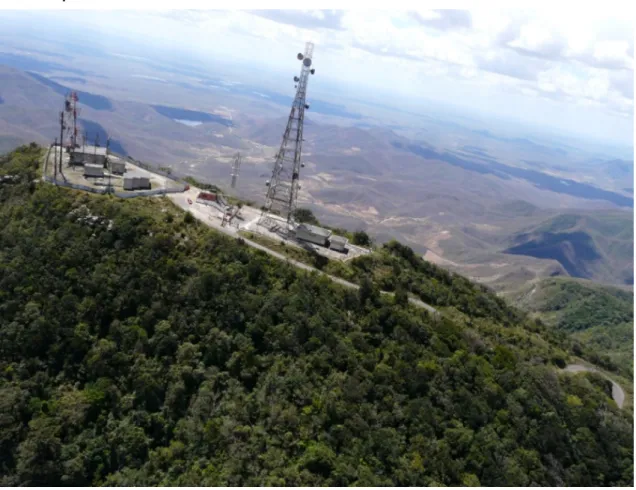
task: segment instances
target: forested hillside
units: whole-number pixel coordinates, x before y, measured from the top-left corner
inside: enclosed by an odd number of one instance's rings
[[[396,260],[394,273],[413,291],[426,279],[421,295],[445,295],[437,301],[448,309],[439,321],[407,303],[404,291],[394,297],[379,294],[379,264],[357,264],[370,270],[359,291],[348,290],[322,277],[309,275],[203,226],[162,198],[121,200],[104,196],[93,196],[36,182],[42,149],[24,146],[0,162],[0,175],[14,176],[0,187],[0,485],[177,485],[200,486],[247,485],[334,486],[525,485],[633,485],[633,418],[610,399],[608,383],[596,374],[574,375],[558,372],[567,360],[569,344],[466,280],[453,277],[416,257],[408,248],[395,243],[384,251]]]
[[[530,311],[537,312],[545,322],[567,333],[575,342],[573,349],[577,355],[583,350],[587,350],[589,360],[606,368],[633,378],[633,330],[634,326],[633,293],[612,287],[593,284],[588,282],[582,282],[569,278],[547,278],[535,284],[530,285],[513,298],[519,305]]]

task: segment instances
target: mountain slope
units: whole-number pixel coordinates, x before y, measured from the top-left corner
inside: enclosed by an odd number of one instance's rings
[[[510,238],[503,253],[525,255],[545,259],[557,260],[572,277],[593,279],[613,284],[633,284],[633,220],[629,213],[617,211],[596,211],[585,214],[575,212],[558,214],[540,223],[519,231]]]
[[[595,363],[603,365],[615,371],[620,370],[629,377],[633,377],[633,327],[634,317],[632,292],[586,282],[565,278],[549,278],[528,285],[520,291],[507,296],[516,304],[527,311],[535,312],[547,323],[565,332],[578,343],[577,350],[582,346],[594,353],[591,359]]]
[[[377,285],[366,281],[357,293],[298,271],[202,226],[163,199],[118,200],[35,183],[41,149],[24,147],[0,164],[0,173],[18,176],[18,182],[0,186],[0,421],[1,481],[3,485],[178,485],[201,486],[246,485],[332,486],[547,485],[632,485],[632,419],[610,400],[604,381],[593,375],[558,374],[550,361],[565,365],[563,347],[541,325],[518,317],[518,312],[499,306],[503,318],[518,320],[504,327],[478,299],[480,288],[459,280],[428,293],[447,295],[442,301],[454,305],[453,286],[466,299],[475,294],[475,305],[457,303],[455,319],[436,321],[420,310],[378,294]],[[391,247],[408,274],[443,274],[431,265],[423,266],[410,248]],[[459,311],[477,308],[484,316],[468,317]]]

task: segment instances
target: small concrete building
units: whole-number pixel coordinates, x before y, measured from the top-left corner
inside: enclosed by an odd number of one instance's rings
[[[346,246],[349,240],[345,237],[333,235],[329,239],[329,249],[343,253],[347,251]]]
[[[302,224],[298,225],[295,230],[295,235],[297,239],[310,242],[321,246],[326,247],[328,239],[331,235],[331,231],[320,227],[308,224]]]
[[[103,165],[87,163],[84,166],[84,177],[88,177],[97,178],[104,177],[104,169]]]
[[[85,146],[81,146],[75,149],[71,152],[70,164],[75,165],[81,165],[88,163],[104,165],[106,161],[106,147]]]
[[[121,161],[111,161],[110,164],[110,169],[112,173],[119,174],[123,174],[127,171],[126,170],[125,162]]]
[[[151,187],[150,182],[148,177],[124,177],[123,189],[129,191],[150,189]]]

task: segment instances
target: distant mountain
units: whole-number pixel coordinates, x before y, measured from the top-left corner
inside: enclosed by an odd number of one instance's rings
[[[515,240],[518,244],[504,251],[504,253],[533,256],[537,258],[557,260],[571,276],[576,277],[588,278],[592,277],[592,273],[588,268],[588,264],[601,258],[590,236],[583,232],[575,232],[571,233],[526,233],[515,236]]]
[[[507,254],[525,255],[537,258],[557,260],[570,276],[582,278],[593,279],[614,284],[633,284],[633,222],[628,214],[617,212],[596,212],[588,214],[567,213],[558,215],[517,233],[510,237],[508,246],[503,252]]]
[[[553,156],[563,156],[567,155],[567,151],[563,150],[562,148],[550,147],[538,144],[526,138],[507,138],[498,136],[487,130],[473,130],[474,133],[497,141],[512,143],[516,146],[525,150]]]
[[[599,165],[600,170],[612,178],[616,180],[633,182],[634,174],[634,162],[620,159],[613,160],[604,162]]]
[[[472,158],[462,158],[447,151],[441,151],[423,147],[416,144],[405,144],[395,141],[394,146],[398,149],[411,152],[423,158],[434,160],[438,160],[474,173],[492,175],[508,181],[513,178],[525,180],[538,188],[585,199],[596,200],[605,200],[620,207],[634,207],[633,199],[620,194],[602,189],[596,186],[567,179],[556,177],[549,174],[533,170],[510,166],[491,160],[483,163]]]

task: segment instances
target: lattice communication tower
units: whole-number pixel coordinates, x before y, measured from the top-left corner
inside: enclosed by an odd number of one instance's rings
[[[66,122],[63,130],[65,130],[63,147],[64,145],[68,151],[73,150],[79,146],[77,140],[78,133],[77,124],[78,110],[77,106],[78,98],[77,92],[72,91],[66,96],[64,110],[65,115],[64,118]]]
[[[280,148],[277,154],[270,180],[266,182],[267,188],[265,208],[259,221],[262,226],[270,227],[273,223],[270,214],[277,211],[286,220],[288,225],[293,225],[293,215],[295,210],[298,191],[300,187],[299,181],[300,169],[305,166],[301,161],[304,115],[309,106],[306,102],[306,94],[309,75],[316,72],[312,67],[313,43],[307,41],[304,54],[298,52],[297,59],[302,62],[300,76],[294,77],[297,89]]]

